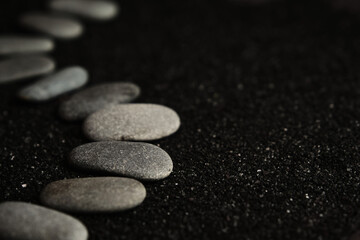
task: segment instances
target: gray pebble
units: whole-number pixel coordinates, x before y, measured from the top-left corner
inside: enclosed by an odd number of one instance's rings
[[[177,131],[180,126],[180,119],[176,112],[169,108],[161,105],[153,104],[120,104],[118,105],[110,106],[100,110],[90,115],[84,122],[83,129],[86,136],[95,141],[110,140],[132,140],[141,141],[154,140],[162,138],[172,134]]]
[[[128,178],[112,177],[99,177],[95,178],[89,178],[69,179],[53,182],[47,185],[43,190],[40,197],[42,203],[56,209],[73,212],[109,212],[126,210],[137,206],[142,203],[146,195],[146,189],[141,183],[136,180]]]
[[[60,212],[43,207],[23,202],[5,202],[0,204],[0,239],[9,240],[83,240],[87,240],[88,234],[86,227],[78,220],[70,216]]]
[[[32,77],[39,75],[48,73],[54,70],[55,64],[53,60],[47,57],[41,56],[23,56],[21,57],[11,58],[0,62],[0,83],[4,83],[25,78]]]
[[[25,25],[34,29],[40,31],[58,38],[68,39],[77,37],[81,35],[83,31],[83,26],[76,20],[65,17],[58,16],[46,14],[36,13],[30,13],[25,15],[21,18],[21,22]]]
[[[88,18],[99,20],[107,20],[113,18],[117,15],[118,11],[118,7],[114,2],[102,0],[63,0],[52,0],[50,3],[50,8],[54,10],[59,11],[75,14]]]
[[[45,101],[81,87],[86,84],[88,78],[88,74],[86,70],[80,67],[74,66],[76,67],[69,67],[61,71],[57,72],[42,79],[21,90],[18,94],[20,98],[31,101]]]
[[[11,36],[1,36],[0,39],[0,54],[6,55],[7,54],[25,54],[30,53],[45,52],[53,50],[54,46],[54,44],[52,40],[47,38],[31,37]]]
[[[61,103],[59,112],[61,117],[68,121],[75,120],[79,120],[83,119],[92,113],[108,105],[112,105],[122,103],[126,103],[131,101],[138,97],[140,93],[140,89],[137,85],[130,83],[108,83],[94,86],[76,93],[68,99]]]
[[[112,173],[143,180],[155,180],[162,179],[170,175],[173,168],[173,164],[169,155],[162,149],[154,145],[146,143],[134,142],[104,141],[106,142],[95,142],[86,144],[75,148],[70,155],[70,163],[75,166],[83,169],[87,169]]]

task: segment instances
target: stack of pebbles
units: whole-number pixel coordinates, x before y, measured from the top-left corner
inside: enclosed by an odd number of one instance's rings
[[[87,229],[79,220],[59,211],[92,213],[122,211],[136,207],[143,202],[146,196],[146,189],[140,181],[152,181],[166,178],[172,172],[173,164],[169,155],[162,149],[151,144],[137,141],[148,141],[163,138],[177,131],[180,125],[179,116],[170,108],[155,104],[134,104],[128,103],[140,96],[140,89],[136,84],[119,82],[96,85],[77,92],[61,103],[59,111],[61,118],[70,121],[84,120],[83,129],[86,136],[94,142],[79,146],[72,150],[69,158],[70,164],[76,168],[108,174],[113,177],[78,178],[55,181],[46,186],[41,193],[40,200],[47,207],[21,202],[5,202],[0,204],[0,239],[59,240],[83,240],[88,238]],[[103,0],[51,0],[49,6],[52,13],[28,13],[21,17],[21,24],[46,34],[50,37],[0,36],[0,55],[12,56],[0,62],[0,84],[46,74],[43,78],[20,90],[18,96],[24,100],[37,102],[49,100],[84,86],[88,81],[88,72],[80,66],[71,66],[54,72],[56,63],[50,58],[41,54],[55,49],[52,38],[69,39],[79,37],[83,31],[83,24],[68,16],[73,15],[96,20],[106,20],[114,18],[118,12],[117,4]]]

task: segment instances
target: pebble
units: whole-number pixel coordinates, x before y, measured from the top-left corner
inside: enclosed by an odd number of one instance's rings
[[[86,227],[78,220],[70,216],[60,212],[36,205],[22,202],[5,202],[0,204],[0,239],[13,240],[87,240],[88,234]]]
[[[42,52],[47,52],[53,50],[54,46],[54,44],[52,40],[47,38],[31,37],[11,36],[0,36],[0,54],[4,55],[13,54],[22,54]]]
[[[25,78],[32,77],[39,75],[48,73],[54,70],[55,64],[53,60],[47,57],[43,56],[23,56],[21,57],[17,57],[4,60],[0,62],[0,83],[4,83]]]
[[[154,145],[146,143],[136,142],[103,141],[105,142],[96,142],[85,144],[75,148],[70,155],[70,164],[83,169],[112,173],[143,180],[157,180],[165,178],[172,172],[173,164],[169,155],[162,149]]]
[[[57,11],[65,12],[79,15],[88,18],[96,20],[107,20],[113,18],[117,15],[118,11],[118,7],[114,2],[102,0],[91,0],[93,1],[85,0],[54,0],[50,2],[50,8]]]
[[[98,177],[96,178],[88,178],[66,179],[50,183],[44,188],[40,196],[42,203],[56,209],[72,212],[84,212],[88,213],[93,212],[109,212],[120,211],[130,209],[135,207],[142,203],[146,195],[146,190],[142,183],[136,180],[128,178],[112,177]]]
[[[48,34],[58,38],[68,39],[75,38],[81,35],[83,31],[83,26],[76,20],[65,17],[60,16],[43,14],[39,13],[30,13],[25,15],[21,18],[21,22],[25,25],[32,28],[37,30]]]
[[[85,120],[83,127],[84,132],[86,136],[95,141],[112,140],[130,140],[141,141],[154,140],[162,138],[172,134],[177,131],[180,126],[180,119],[175,111],[165,106],[154,104],[120,104],[107,107],[92,114]]]
[[[61,103],[59,112],[61,117],[66,120],[70,121],[75,120],[81,120],[85,118],[92,113],[93,113],[107,105],[111,105],[130,102],[138,97],[140,93],[140,89],[137,85],[130,83],[107,83],[94,86],[76,93],[68,99]]]
[[[18,94],[20,98],[31,101],[45,101],[81,87],[87,83],[88,79],[88,74],[86,70],[81,67],[76,66],[72,67],[69,67],[62,70],[46,77],[40,80],[21,90]]]

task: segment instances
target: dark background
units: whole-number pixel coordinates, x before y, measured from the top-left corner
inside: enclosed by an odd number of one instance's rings
[[[75,215],[87,226],[91,239],[250,239],[346,239],[360,228],[360,169],[359,156],[360,106],[360,24],[355,8],[350,6],[352,13],[334,8],[332,3],[317,1],[282,1],[254,6],[238,4],[228,1],[184,0],[168,1],[129,0],[120,2],[122,9],[119,18],[109,22],[84,21],[85,33],[81,38],[69,41],[57,41],[56,50],[51,54],[60,68],[73,65],[83,65],[90,73],[90,85],[102,82],[131,81],[142,87],[142,96],[136,102],[164,104],[176,110],[182,119],[181,129],[174,135],[154,143],[166,150],[174,160],[174,173],[163,181],[145,183],[148,195],[144,203],[136,209],[119,213],[99,215]],[[40,104],[22,102],[16,98],[16,92],[28,82],[0,85],[0,201],[17,200],[39,203],[39,193],[46,184],[59,179],[92,175],[72,169],[65,163],[72,148],[87,142],[81,131],[81,123],[65,122],[56,115],[60,99]],[[18,17],[24,12],[46,10],[46,1],[0,1],[0,33],[33,33],[18,25]]]

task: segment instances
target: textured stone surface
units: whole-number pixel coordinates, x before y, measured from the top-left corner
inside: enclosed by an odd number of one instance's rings
[[[43,207],[23,202],[5,202],[0,204],[0,239],[7,240],[82,240],[86,240],[88,236],[86,227],[78,220],[70,216],[60,212]]]
[[[89,178],[69,179],[53,182],[46,186],[42,192],[40,198],[44,204],[56,209],[74,212],[107,212],[127,210],[137,206],[142,203],[146,195],[146,191],[144,186],[136,180],[128,178],[110,177],[99,177],[95,178]]]
[[[21,22],[25,25],[34,29],[45,33],[53,36],[54,37],[68,39],[77,37],[81,35],[83,31],[83,26],[76,20],[65,17],[47,14],[37,13],[30,13],[25,15],[21,18]]]
[[[48,38],[33,37],[15,36],[0,36],[0,54],[22,54],[26,53],[47,52],[53,50],[54,46],[54,44],[52,40]]]
[[[102,108],[107,105],[114,104],[122,103],[126,103],[131,101],[138,97],[140,93],[140,89],[137,85],[130,83],[107,83],[105,84],[100,84],[83,90],[76,93],[68,99],[61,103],[59,112],[61,117],[67,120],[79,120],[83,119],[92,113]]]
[[[70,163],[75,166],[80,168],[113,173],[144,180],[155,180],[165,178],[172,172],[173,164],[169,155],[162,149],[154,145],[146,143],[132,142],[104,141],[106,142],[96,142],[85,144],[75,148],[70,155]]]
[[[53,60],[47,57],[43,56],[23,56],[21,57],[17,57],[4,60],[0,62],[0,83],[4,83],[25,78],[32,77],[43,74],[48,73],[54,70],[55,64]]]
[[[89,18],[99,20],[107,20],[112,18],[116,16],[118,12],[118,7],[114,2],[102,0],[91,0],[93,1],[85,0],[52,0],[50,3],[50,8],[54,10],[66,12],[75,14]]]
[[[45,101],[81,87],[86,84],[88,78],[88,74],[86,70],[81,67],[75,66],[73,67],[69,67],[62,70],[44,78],[40,80],[21,90],[18,95],[22,98],[26,100],[35,101]]]
[[[85,121],[83,126],[84,132],[90,139],[98,141],[105,140],[135,140],[139,141],[146,140],[154,140],[162,138],[172,134],[177,131],[180,125],[180,119],[176,112],[169,108],[161,105],[153,104],[121,104],[119,105],[111,106],[98,111],[89,116]]]

